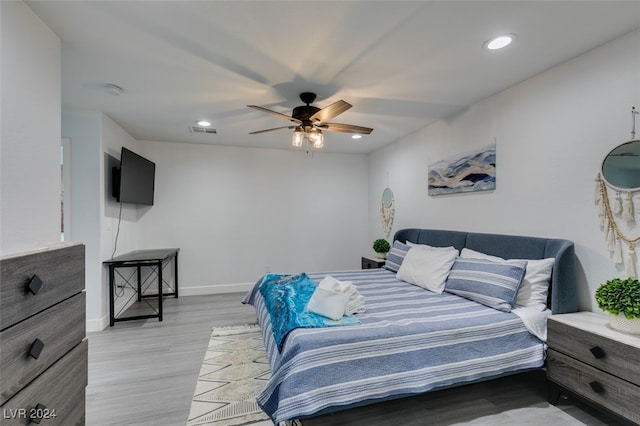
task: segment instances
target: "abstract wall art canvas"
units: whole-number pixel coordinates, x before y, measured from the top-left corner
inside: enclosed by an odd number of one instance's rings
[[[457,155],[429,164],[428,169],[428,195],[443,195],[456,193],[494,190],[496,186],[495,172],[496,168],[496,144],[492,143],[475,151]]]

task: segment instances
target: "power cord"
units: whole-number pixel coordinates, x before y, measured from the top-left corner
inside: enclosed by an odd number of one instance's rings
[[[119,235],[120,227],[122,212],[122,202],[120,202],[118,220],[117,230],[114,242],[114,246],[111,258],[112,259],[114,258],[117,248],[117,244]]]

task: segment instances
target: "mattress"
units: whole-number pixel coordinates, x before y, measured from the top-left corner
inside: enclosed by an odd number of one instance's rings
[[[518,315],[499,311],[449,293],[436,294],[422,288],[397,280],[394,272],[384,269],[307,273],[316,283],[327,275],[346,281],[352,281],[366,300],[366,312],[356,315],[361,324],[326,328],[298,328],[288,333],[279,351],[275,342],[264,300],[256,289],[248,293],[243,302],[255,306],[272,372],[270,380],[257,398],[258,403],[275,423],[312,416],[321,413],[488,379],[542,367],[544,363],[546,345],[529,332]]]

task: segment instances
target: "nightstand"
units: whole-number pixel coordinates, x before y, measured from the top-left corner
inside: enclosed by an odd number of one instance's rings
[[[565,391],[577,396],[598,407],[636,424],[640,423],[640,353],[640,337],[615,331],[608,326],[608,317],[590,312],[580,312],[571,314],[551,315],[548,320],[548,334],[547,379],[549,387],[549,402],[555,405],[561,392]]]
[[[364,257],[364,255],[361,259],[362,263],[361,265],[362,265],[361,269],[372,269],[379,268],[383,267],[386,261],[384,259],[376,258]]]

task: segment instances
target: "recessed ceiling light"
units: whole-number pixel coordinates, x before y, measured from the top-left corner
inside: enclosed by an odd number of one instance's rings
[[[204,120],[200,120],[196,122],[199,126],[206,127],[212,126],[210,125],[212,124],[208,121]]]
[[[512,41],[516,38],[515,34],[503,34],[494,37],[486,41],[483,45],[486,49],[492,50],[496,50],[501,49],[507,46],[512,43]]]
[[[355,134],[351,136],[353,140],[354,139],[358,139],[362,138],[362,135],[358,134]]]

